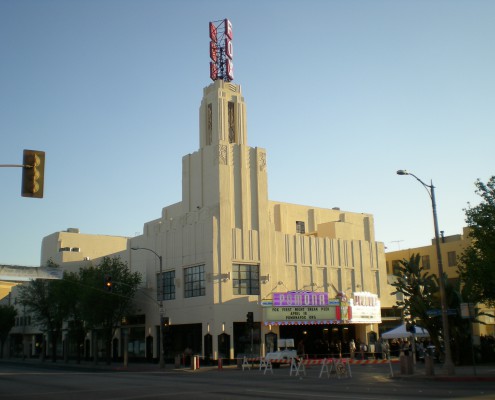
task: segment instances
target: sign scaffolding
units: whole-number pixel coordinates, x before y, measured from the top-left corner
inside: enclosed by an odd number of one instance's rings
[[[220,21],[214,21],[209,23],[210,50],[210,77],[213,81],[222,80],[226,82],[231,82],[234,78],[233,53],[233,45],[232,41],[233,37],[232,25],[228,18]]]

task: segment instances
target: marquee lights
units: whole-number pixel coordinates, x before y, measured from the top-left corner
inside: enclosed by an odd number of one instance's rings
[[[297,291],[273,292],[271,300],[267,299],[261,302],[263,309],[263,318],[265,325],[314,325],[337,324],[376,323],[381,323],[381,309],[378,295],[367,292],[353,292],[353,298],[349,299],[344,295],[338,295],[336,299],[330,299],[328,292]]]
[[[228,82],[232,81],[234,78],[233,53],[233,45],[232,41],[233,37],[232,23],[227,19],[211,22],[209,24],[209,31],[210,43],[209,47],[210,59],[210,77],[213,81],[220,80]]]
[[[322,292],[298,291],[290,291],[286,293],[273,293],[273,306],[324,306],[328,305],[329,298],[328,297],[328,293]]]

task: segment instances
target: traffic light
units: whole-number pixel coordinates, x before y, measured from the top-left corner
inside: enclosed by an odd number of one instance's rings
[[[24,150],[23,155],[22,189],[21,193],[23,197],[39,198],[43,198],[44,180],[45,152],[33,150]]]
[[[254,319],[253,312],[248,312],[246,316],[246,324],[250,327],[252,327],[254,323]]]
[[[105,275],[104,280],[104,285],[107,291],[112,292],[113,286],[112,277],[109,275]]]
[[[168,327],[170,324],[170,318],[168,317],[162,317],[162,326],[164,327]]]

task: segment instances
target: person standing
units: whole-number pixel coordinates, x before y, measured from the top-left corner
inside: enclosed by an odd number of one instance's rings
[[[389,359],[390,357],[390,347],[388,341],[389,340],[384,339],[382,345],[382,350],[383,358],[385,359]]]
[[[351,339],[350,343],[349,344],[350,354],[350,358],[354,360],[356,348],[356,343],[355,345],[354,339]]]

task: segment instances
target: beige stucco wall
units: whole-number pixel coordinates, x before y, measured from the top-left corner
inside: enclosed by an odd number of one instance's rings
[[[467,246],[471,243],[471,239],[468,236],[468,229],[470,228],[465,227],[462,234],[447,236],[440,240],[440,245],[443,269],[449,278],[458,278],[457,263],[449,266],[448,259],[448,252],[455,252],[457,257],[459,257]],[[438,261],[435,240],[432,238],[431,245],[394,251],[388,251],[386,254],[387,270],[389,274],[393,274],[393,262],[395,261],[404,259],[409,260],[412,255],[418,253],[422,256],[429,256],[430,262],[430,273],[438,275]]]
[[[110,256],[119,255],[128,248],[128,238],[125,237],[93,234],[81,234],[78,229],[71,228],[66,231],[57,232],[43,238],[41,252],[41,265],[46,266],[49,260],[67,269],[76,270],[92,262],[97,264],[104,256]],[[71,249],[62,251],[61,249]]]
[[[144,224],[143,234],[133,238],[123,238],[62,232],[54,233],[43,240],[42,263],[51,258],[58,263],[82,266],[85,256],[93,260],[106,255],[120,254],[133,271],[140,271],[144,280],[139,300],[139,307],[146,315],[146,332],[153,332],[159,320],[159,309],[156,300],[156,274],[160,271],[159,258],[148,250],[129,251],[132,246],[151,249],[162,256],[162,271],[175,270],[176,299],[164,301],[164,312],[173,324],[202,323],[204,335],[208,329],[214,337],[224,331],[233,336],[233,322],[244,322],[248,311],[254,312],[254,321],[263,321],[261,301],[270,297],[274,291],[300,290],[327,291],[333,297],[338,289],[350,295],[354,291],[367,291],[379,294],[383,308],[392,306],[391,289],[388,285],[383,243],[375,241],[373,215],[278,202],[268,200],[267,155],[265,149],[248,146],[246,109],[240,86],[218,81],[205,88],[199,112],[200,149],[182,158],[182,200],[163,209],[159,218]],[[233,263],[259,265],[261,280],[259,295],[234,295],[231,273]],[[204,264],[206,289],[205,296],[184,298],[184,268]],[[304,221],[306,234],[296,234],[296,221]],[[80,253],[58,252],[60,247],[80,247]],[[360,335],[363,339],[370,327],[363,325]],[[228,103],[235,113],[228,113]],[[214,353],[218,350],[214,339]]]

